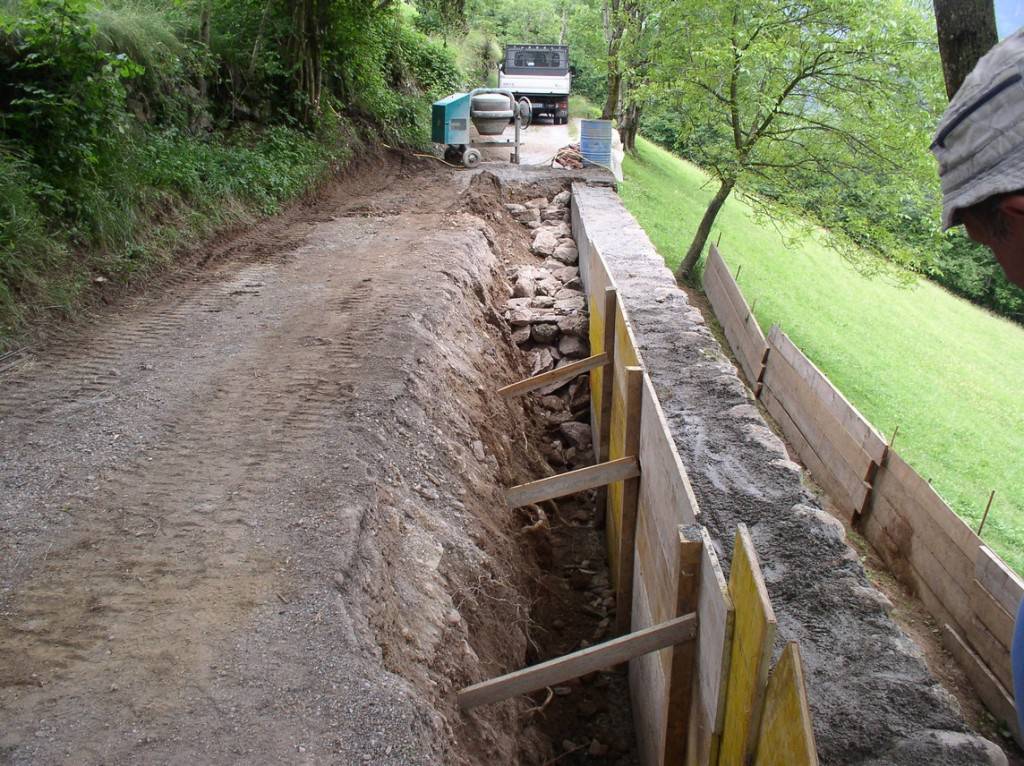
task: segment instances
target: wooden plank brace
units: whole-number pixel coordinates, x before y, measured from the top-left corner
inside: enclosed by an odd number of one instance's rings
[[[589,466],[513,487],[506,491],[506,498],[510,506],[514,508],[603,486],[613,482],[627,480],[639,476],[640,470],[637,457],[626,457],[592,466]]]
[[[467,687],[458,692],[458,706],[463,710],[500,701],[547,687],[600,670],[612,667],[644,654],[693,640],[697,629],[697,614],[689,614],[540,664]]]
[[[521,396],[527,393],[552,384],[567,381],[583,373],[608,364],[608,356],[604,353],[599,353],[589,357],[537,375],[499,389],[497,393],[503,397],[510,398]]]

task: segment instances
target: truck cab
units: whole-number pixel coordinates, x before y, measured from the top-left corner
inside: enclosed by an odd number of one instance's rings
[[[525,97],[530,101],[533,114],[549,114],[556,124],[566,124],[568,120],[568,100],[571,82],[568,45],[540,45],[516,44],[506,46],[503,61],[499,68],[499,87],[513,92],[517,100]]]

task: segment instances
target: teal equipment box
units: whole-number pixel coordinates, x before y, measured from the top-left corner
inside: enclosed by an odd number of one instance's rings
[[[471,99],[469,94],[457,93],[435,102],[432,107],[432,142],[447,145],[468,145],[470,141],[470,107]]]

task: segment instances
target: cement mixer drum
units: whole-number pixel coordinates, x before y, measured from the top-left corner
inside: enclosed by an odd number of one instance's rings
[[[514,104],[506,95],[499,93],[484,93],[473,95],[471,101],[471,119],[479,134],[490,136],[502,134],[515,115]]]

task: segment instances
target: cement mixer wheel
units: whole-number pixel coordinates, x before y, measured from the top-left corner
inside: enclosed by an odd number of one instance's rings
[[[462,154],[462,164],[468,169],[472,169],[478,166],[481,161],[481,154],[477,149],[469,148]]]

